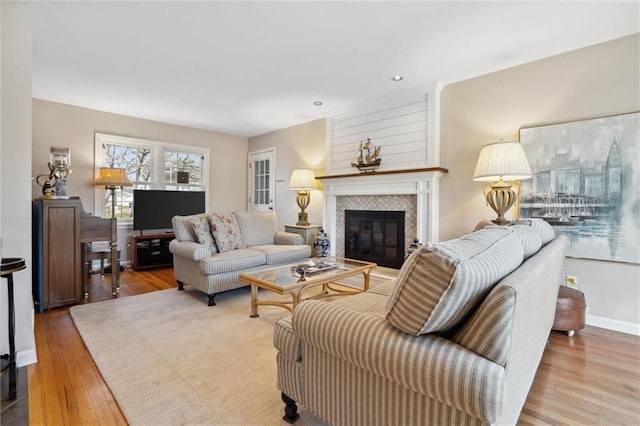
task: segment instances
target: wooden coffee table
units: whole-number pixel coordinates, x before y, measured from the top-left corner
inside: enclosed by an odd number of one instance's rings
[[[343,258],[326,257],[309,259],[315,264],[323,265],[332,264],[336,266],[328,266],[327,269],[314,267],[308,268],[302,273],[305,263],[299,262],[275,268],[239,274],[240,281],[251,284],[251,317],[258,317],[258,305],[270,305],[282,307],[292,312],[303,299],[303,293],[312,287],[323,286],[321,293],[307,298],[312,299],[336,295],[348,295],[361,293],[369,289],[371,271],[378,266],[374,263]],[[258,300],[258,288],[264,289],[282,295],[288,294],[292,296],[292,301]],[[358,288],[342,285],[336,286],[338,280],[358,275],[363,274],[362,288]]]

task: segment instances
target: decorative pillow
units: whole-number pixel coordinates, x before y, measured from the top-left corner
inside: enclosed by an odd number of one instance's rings
[[[224,252],[236,249],[246,248],[245,247],[235,215],[231,214],[216,213],[212,213],[209,218],[212,233],[219,251]]]
[[[485,227],[490,226],[494,226],[495,224],[491,221],[487,219],[483,219],[476,225],[472,232],[475,232],[485,228]]]
[[[524,247],[524,259],[527,259],[538,251],[542,247],[541,229],[533,226],[531,220],[527,219],[517,219],[510,224],[509,227],[516,232],[521,239]],[[504,226],[506,225],[498,225],[486,219],[484,219],[477,224],[473,231],[473,232],[490,227],[495,227]]]
[[[275,211],[267,212],[250,212],[244,211],[242,212],[235,212],[234,214],[238,223],[245,246],[249,247],[263,245],[269,245],[274,244],[275,235],[278,229],[277,215]]]
[[[191,219],[197,216],[205,216],[205,213],[196,215],[184,216],[177,215],[172,217],[172,225],[175,236],[178,241],[187,241],[196,242],[197,239],[193,230]]]
[[[218,249],[214,240],[212,233],[208,215],[196,215],[191,218],[192,227],[198,243],[205,245],[210,249],[211,254],[218,253]]]
[[[540,230],[528,225],[518,223],[514,223],[511,227],[518,235],[521,239],[524,249],[524,259],[527,259],[537,252],[541,248],[542,244],[542,239]]]
[[[539,230],[541,234],[542,241],[542,245],[545,245],[555,238],[555,232],[553,227],[549,223],[544,220],[540,218],[531,218],[531,226]]]
[[[453,337],[453,341],[505,367],[510,351],[510,343],[512,330],[511,325],[516,294],[514,289],[508,286],[496,285],[472,316]]]
[[[420,247],[406,260],[401,269],[395,286],[387,299],[386,318],[395,327],[407,333],[418,335],[432,332],[449,330],[464,318],[499,280],[517,268],[523,260],[523,246],[519,237],[510,228],[497,226],[483,229],[456,239],[434,245]]]

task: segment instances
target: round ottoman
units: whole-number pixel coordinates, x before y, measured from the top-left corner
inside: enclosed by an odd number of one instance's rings
[[[568,336],[573,336],[576,330],[584,328],[585,324],[585,320],[586,304],[584,294],[580,291],[561,284],[559,289],[554,322],[552,328],[553,330],[562,331],[566,331]]]

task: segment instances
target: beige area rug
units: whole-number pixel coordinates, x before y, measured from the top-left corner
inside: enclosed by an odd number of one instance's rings
[[[285,309],[261,305],[258,318],[250,318],[250,293],[248,287],[216,295],[216,306],[208,308],[205,295],[187,287],[184,292],[172,289],[107,301],[72,307],[70,311],[75,324],[101,373],[129,423],[133,425],[287,425],[282,419],[284,413],[280,393],[276,385],[276,350],[272,343],[273,325],[277,319],[288,314]],[[322,421],[299,406],[300,419],[295,425],[323,425]],[[271,295],[261,292],[261,297]]]

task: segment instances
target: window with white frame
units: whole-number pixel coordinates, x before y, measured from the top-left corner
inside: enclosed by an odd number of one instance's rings
[[[180,189],[185,187],[194,188],[199,191],[202,186],[202,175],[204,159],[204,154],[197,152],[192,152],[185,149],[180,150],[170,149],[164,149],[164,181],[167,189]]]
[[[208,180],[208,172],[205,166],[208,162],[209,150],[205,148],[195,147],[106,134],[95,133],[95,158],[96,176],[100,167],[123,168],[134,186],[117,188],[115,195],[115,216],[123,222],[132,221],[133,215],[133,189],[157,189],[195,191],[206,191],[206,184]],[[111,217],[111,192],[101,188],[96,188],[96,199],[95,212],[103,217]]]

